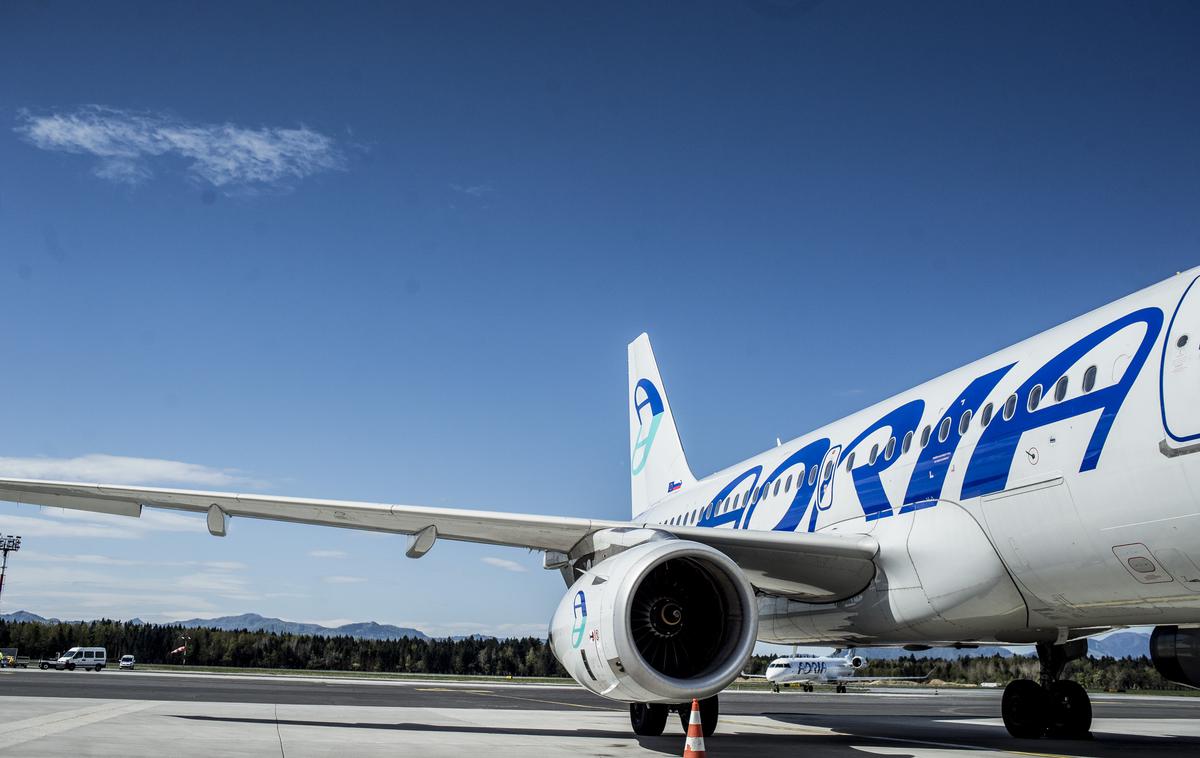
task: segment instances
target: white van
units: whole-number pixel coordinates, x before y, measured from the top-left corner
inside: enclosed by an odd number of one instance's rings
[[[54,663],[55,670],[74,670],[79,667],[86,670],[101,671],[107,663],[106,649],[102,647],[73,647],[60,656]]]

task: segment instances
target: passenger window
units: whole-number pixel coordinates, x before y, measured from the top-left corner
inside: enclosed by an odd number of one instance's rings
[[[737,509],[740,498],[740,492],[739,494],[735,495],[733,499],[733,507]]]
[[[778,496],[780,488],[782,482],[780,480],[776,480],[774,488],[772,494]]]
[[[872,446],[869,456],[869,465],[874,465],[877,459],[879,450],[878,443]]]
[[[1043,389],[1039,383],[1031,389],[1027,403],[1027,409],[1031,412],[1037,409],[1040,403]]]
[[[1091,366],[1085,371],[1082,382],[1082,391],[1085,393],[1089,392],[1094,388],[1097,374],[1097,366]]]
[[[945,417],[939,426],[938,439],[939,442],[945,442],[948,438],[951,426],[951,420],[949,417]]]
[[[1011,420],[1015,414],[1015,411],[1017,403],[1017,395],[1014,393],[1006,400],[1003,411],[1003,419],[1007,421]]]
[[[901,455],[907,454],[911,447],[911,443],[913,438],[913,433],[911,430],[904,435],[901,452]]]
[[[784,485],[784,492],[786,493],[790,491],[790,487],[792,482],[792,475],[788,475]]]
[[[824,474],[824,478],[828,479],[832,473],[834,463],[831,459],[826,465]]]
[[[966,409],[960,418],[959,429],[959,435],[965,435],[968,430],[972,416],[972,410]]]
[[[1185,347],[1188,342],[1188,335],[1185,334],[1180,336],[1177,341],[1177,347],[1181,348]]]
[[[810,471],[808,479],[808,483],[811,487],[814,483],[815,485],[816,476],[818,472],[818,469],[815,465]]]
[[[1067,394],[1069,381],[1067,376],[1063,375],[1058,381],[1055,386],[1054,393],[1054,398],[1056,402],[1061,402]]]
[[[930,437],[931,433],[931,429],[930,425],[926,425],[922,431],[921,440],[920,444],[921,448],[925,448],[928,444]]]
[[[846,464],[846,471],[848,472],[852,470],[854,462],[855,457],[855,453],[851,452],[847,457]]]
[[[989,425],[993,415],[993,404],[989,402],[985,406],[982,413],[980,422],[982,428],[985,428]]]
[[[895,437],[890,437],[884,451],[884,459],[890,461],[895,453],[896,441]]]

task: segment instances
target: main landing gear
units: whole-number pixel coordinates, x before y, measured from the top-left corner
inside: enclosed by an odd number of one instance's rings
[[[684,732],[687,732],[691,711],[691,703],[672,706],[660,704],[631,703],[629,707],[631,724],[635,734],[639,736],[660,736],[665,728],[666,722],[671,711],[677,712]],[[702,730],[705,737],[711,736],[716,729],[719,712],[718,697],[714,696],[699,701]]]
[[[1040,643],[1036,645],[1040,666],[1039,682],[1028,680],[1016,680],[1008,684],[1004,692],[1002,702],[1002,716],[1006,728],[1013,737],[1035,739],[1045,737],[1064,739],[1083,739],[1089,737],[1092,717],[1090,701],[1086,691],[1078,683],[1060,678],[1067,663],[1087,655],[1087,640],[1078,640],[1062,645]]]

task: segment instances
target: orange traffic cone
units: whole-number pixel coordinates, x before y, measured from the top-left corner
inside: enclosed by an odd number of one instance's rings
[[[693,698],[683,758],[705,758],[706,754],[699,705],[697,700]]]

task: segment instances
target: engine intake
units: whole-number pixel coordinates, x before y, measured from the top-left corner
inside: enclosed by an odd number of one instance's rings
[[[1172,682],[1195,688],[1200,688],[1200,627],[1157,626],[1153,631],[1150,642],[1151,659],[1158,673]]]
[[[707,697],[720,691],[739,675],[752,651],[757,634],[757,604],[751,586],[733,561],[716,549],[690,541],[667,539],[639,544],[596,564],[573,584],[556,611],[550,630],[550,644],[557,658],[578,682],[594,692],[620,701],[673,703]]]

